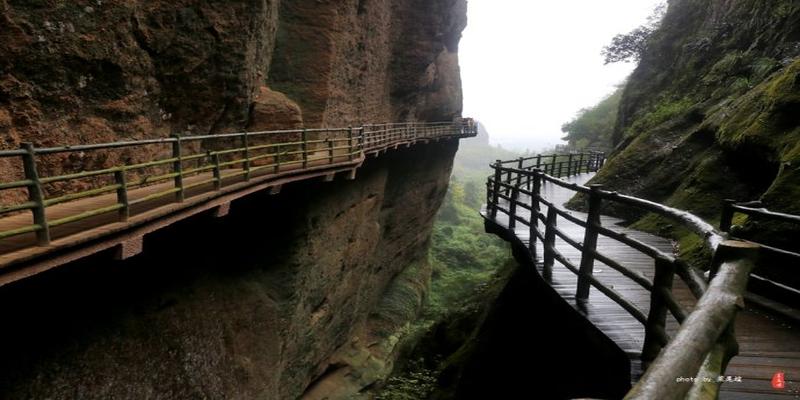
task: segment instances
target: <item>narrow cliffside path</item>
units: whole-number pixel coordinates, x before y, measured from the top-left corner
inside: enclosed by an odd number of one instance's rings
[[[800,326],[748,305],[736,318],[735,332],[740,347],[739,354],[731,360],[723,378],[734,380],[721,385],[720,399],[796,399],[800,389]],[[551,275],[546,273],[541,262],[537,259],[537,267],[540,273],[563,298],[629,355],[634,383],[642,375],[641,352],[645,339],[645,327],[618,304],[592,286],[587,302],[576,300],[577,276],[557,262]],[[647,314],[652,294],[614,269],[596,259],[593,273],[595,278],[620,293]],[[655,276],[654,260],[631,248],[604,236],[599,236],[597,247],[603,253],[649,279]],[[605,226],[617,225],[616,230],[666,252],[674,251],[671,241],[654,235],[618,226],[623,220],[603,215],[600,222]],[[544,183],[541,190],[542,197],[560,206],[570,200],[574,192],[556,185]],[[689,312],[697,301],[683,281],[675,279],[672,291],[677,301]],[[561,218],[557,227],[578,243],[583,242],[584,228]],[[580,263],[581,252],[558,237],[555,248],[576,265]],[[777,372],[784,372],[787,382],[786,388],[782,390],[771,388],[771,378]],[[529,227],[518,224],[513,233],[527,245],[529,241]],[[563,179],[583,185],[592,177],[592,172]],[[670,316],[667,321],[667,332],[672,338],[681,326]],[[499,212],[494,222],[504,227],[508,227],[508,216]],[[517,215],[529,220],[530,212],[518,207]],[[543,254],[542,241],[537,241],[537,254]],[[571,212],[575,216],[585,221],[586,213]],[[530,199],[521,196],[520,201],[530,203]]]

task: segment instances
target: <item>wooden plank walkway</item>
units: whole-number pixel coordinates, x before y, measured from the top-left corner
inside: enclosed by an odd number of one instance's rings
[[[196,186],[186,191],[186,201],[177,203],[173,194],[132,205],[128,222],[118,222],[117,212],[113,211],[71,223],[51,228],[52,243],[48,246],[37,246],[35,234],[29,233],[0,240],[0,269],[19,260],[46,254],[57,249],[66,247],[119,231],[127,227],[139,224],[184,208],[190,207],[221,194],[232,192],[263,181],[308,173],[309,178],[329,173],[355,169],[363,162],[363,157],[351,161],[345,157],[337,157],[332,164],[319,162],[304,169],[298,164],[285,166],[277,174],[271,170],[262,170],[253,174],[249,182],[245,181],[241,168],[231,168],[223,170],[223,187],[221,191],[216,191],[212,182]],[[62,218],[116,204],[118,199],[113,193],[63,203],[47,208],[46,212],[49,220]],[[170,180],[162,183],[130,189],[128,195],[131,202],[174,188],[174,183]],[[28,211],[0,218],[0,231],[15,229],[32,224],[32,216]],[[197,182],[208,181],[212,176],[211,171],[184,178],[184,185],[189,186]],[[225,179],[226,175],[233,176]]]
[[[739,355],[732,359],[725,376],[742,377],[742,382],[724,383],[721,388],[720,399],[783,399],[800,398],[800,326],[747,305],[737,316],[735,327],[736,336],[740,346]],[[587,302],[575,300],[577,277],[557,261],[550,276],[545,276],[541,262],[537,260],[538,270],[566,302],[571,305],[618,345],[631,359],[632,379],[638,380],[642,374],[640,358],[645,335],[643,325],[620,306],[593,287]],[[650,301],[650,293],[620,273],[599,261],[595,261],[594,276],[604,284],[618,291],[647,315]],[[654,273],[654,260],[625,245],[600,235],[597,247],[598,251],[621,263],[626,267],[639,272],[652,281]],[[623,221],[604,215],[601,220],[603,226],[614,226],[613,229],[667,252],[673,252],[674,248],[670,240],[617,225]],[[555,204],[565,204],[575,192],[546,182],[542,187],[542,196]],[[694,308],[695,298],[683,282],[676,278],[673,291],[677,301],[688,311]],[[558,227],[578,243],[583,242],[584,228],[559,217]],[[581,252],[557,237],[556,248],[575,265],[580,265]],[[786,387],[783,391],[771,388],[772,375],[780,371],[785,373]],[[518,223],[514,233],[525,243],[529,243],[529,228]],[[680,326],[670,314],[667,325],[668,335],[673,336]],[[579,184],[585,184],[593,174],[582,174],[568,179]],[[508,216],[499,212],[495,223],[508,227]],[[529,212],[520,206],[516,213],[529,221]],[[571,212],[578,218],[585,220],[585,213]],[[538,241],[537,254],[543,254],[542,243]],[[530,198],[520,199],[530,205]],[[546,212],[546,206],[542,205],[542,213]]]
[[[79,258],[131,242],[140,242],[144,235],[169,224],[207,210],[228,206],[232,200],[266,189],[277,193],[283,184],[303,180],[323,178],[327,181],[333,180],[335,174],[348,174],[350,179],[355,178],[356,171],[368,157],[379,155],[393,149],[466,137],[462,133],[444,133],[439,136],[399,138],[365,147],[361,153],[352,157],[345,151],[337,151],[331,157],[328,150],[310,150],[307,166],[298,161],[286,160],[276,172],[273,168],[252,170],[249,181],[245,179],[243,166],[239,165],[221,170],[222,188],[215,190],[212,171],[188,175],[183,178],[185,201],[177,202],[174,194],[147,200],[149,196],[170,190],[175,187],[172,179],[160,183],[127,189],[129,201],[145,200],[131,206],[128,221],[120,222],[117,211],[111,211],[84,219],[50,228],[51,243],[46,246],[38,246],[35,233],[22,234],[0,240],[0,286],[34,275]],[[66,202],[45,208],[48,221],[56,220],[118,204],[115,192]],[[33,223],[32,213],[25,211],[0,217],[0,232],[28,226]]]

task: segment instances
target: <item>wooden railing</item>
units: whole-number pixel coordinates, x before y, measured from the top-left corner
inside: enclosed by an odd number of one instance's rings
[[[730,358],[739,351],[732,331],[736,310],[741,307],[749,275],[755,266],[761,245],[731,238],[693,214],[646,200],[603,190],[601,185],[583,186],[558,179],[577,170],[570,168],[556,167],[558,160],[574,160],[576,156],[550,155],[518,160],[499,162],[492,165],[494,173],[487,181],[487,202],[485,217],[498,226],[498,213],[506,214],[508,222],[505,227],[515,236],[518,223],[527,226],[529,235],[528,252],[537,261],[537,242],[541,240],[544,251],[542,259],[543,275],[549,275],[556,260],[577,276],[576,298],[580,301],[587,301],[591,286],[618,304],[645,327],[645,339],[641,355],[646,372],[626,398],[639,399],[716,398],[719,388],[717,377],[723,373]],[[677,257],[601,224],[600,213],[604,202],[618,203],[671,219],[702,237],[713,254],[709,280]],[[612,287],[607,286],[593,276],[594,261],[599,261],[630,279],[650,293],[650,307],[646,314]],[[652,280],[614,260],[597,248],[598,235],[613,239],[654,259],[655,273]],[[578,218],[540,195],[543,183],[554,184],[586,196],[588,206],[587,219]],[[675,275],[685,282],[698,301],[690,314],[673,297],[672,289]],[[557,226],[560,218],[585,228],[583,241],[574,240]],[[581,252],[580,265],[575,265],[555,247],[557,237]],[[590,161],[585,165],[579,164],[577,171],[595,170],[602,165],[602,155],[597,152],[583,156]],[[671,341],[666,331],[666,318],[669,312],[682,327]],[[680,377],[693,377],[691,384],[675,384]],[[752,212],[743,206],[733,206],[736,212]],[[538,160],[549,158],[550,162],[544,165]],[[787,217],[770,212],[771,217]]]
[[[25,191],[24,195],[7,196],[26,199],[0,206],[0,217],[27,211],[32,213],[32,224],[0,232],[0,240],[34,232],[39,246],[47,246],[51,241],[50,228],[84,220],[98,215],[116,212],[118,221],[127,221],[133,206],[173,196],[172,202],[183,203],[193,189],[210,186],[209,190],[220,190],[233,179],[248,180],[255,175],[276,174],[288,171],[360,162],[364,154],[377,153],[397,144],[449,137],[464,137],[477,135],[476,126],[470,118],[453,122],[427,123],[396,123],[344,128],[305,129],[188,136],[175,135],[169,138],[41,148],[25,143],[17,150],[0,151],[0,158],[17,159],[22,176],[18,180],[0,183],[0,191]],[[138,163],[119,163],[109,167],[42,177],[42,157],[57,156],[83,158],[86,153],[122,151],[135,148],[144,154],[160,154],[153,159]],[[116,193],[116,202],[56,219],[48,218],[47,208],[60,204],[110,193]],[[132,189],[167,183],[164,187],[143,197],[132,199],[129,195]],[[75,181],[82,182],[73,190],[62,188]],[[60,190],[47,185],[62,184]]]
[[[800,227],[800,216],[789,214],[771,211],[763,207],[761,201],[742,202],[738,202],[734,200],[725,200],[723,204],[720,222],[720,230],[724,232],[730,233],[735,236],[731,231],[733,226],[733,218],[736,213],[740,213],[748,216],[753,219],[794,224]],[[800,261],[800,253],[774,247],[763,243],[759,243],[763,250],[773,252]]]
[[[800,282],[795,271],[800,262],[800,255],[797,241],[792,249],[780,248],[774,243],[765,243],[761,240],[755,240],[751,237],[746,237],[747,241],[757,241],[761,248],[763,264],[760,269],[751,274],[751,288],[757,295],[749,294],[747,298],[765,306],[764,297],[770,303],[769,307],[781,314],[787,315],[785,306],[782,302],[796,306],[800,300]],[[735,214],[742,214],[748,217],[747,221],[777,223],[787,227],[793,225],[795,233],[800,227],[800,216],[767,210],[760,201],[738,202],[734,200],[723,200],[720,222],[720,230],[727,233],[732,237],[739,238],[750,235],[745,234],[733,224]],[[785,244],[789,244],[791,239],[784,237],[780,241]]]

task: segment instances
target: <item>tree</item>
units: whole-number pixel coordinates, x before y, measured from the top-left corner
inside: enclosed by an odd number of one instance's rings
[[[653,12],[647,19],[646,23],[625,34],[618,34],[613,38],[611,43],[602,50],[602,54],[605,60],[605,64],[620,62],[638,62],[645,51],[650,37],[659,27],[666,12],[667,3],[661,3],[655,7]]]
[[[580,110],[574,119],[562,125],[562,131],[567,135],[561,140],[566,140],[572,148],[581,150],[589,148],[597,150],[610,150],[612,146],[612,138],[616,122],[618,109],[624,88],[624,85],[620,85],[615,92],[610,95],[594,106]]]
[[[616,35],[612,40],[611,44],[605,47],[602,52],[605,59],[604,64],[620,62],[638,62],[646,48],[647,42],[653,31],[653,30],[646,26],[640,26],[628,33]]]

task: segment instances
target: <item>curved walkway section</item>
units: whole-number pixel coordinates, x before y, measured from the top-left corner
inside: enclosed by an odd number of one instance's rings
[[[507,174],[508,170],[497,171],[489,183],[488,206],[482,212],[490,232],[500,230],[512,233],[527,246],[540,274],[564,299],[618,345],[631,358],[633,384],[644,374],[643,364],[661,365],[656,357],[672,339],[681,340],[681,322],[691,318],[698,306],[698,296],[711,291],[700,274],[675,271],[680,275],[687,275],[688,284],[682,279],[673,279],[663,271],[676,269],[677,259],[665,260],[659,254],[673,255],[673,242],[663,238],[620,226],[622,220],[598,214],[592,215],[598,208],[591,205],[591,189],[584,186],[593,173],[579,173],[560,184],[555,184],[556,178],[539,173],[539,179],[529,180],[531,173]],[[738,342],[738,354],[712,378],[721,399],[787,399],[796,397],[800,388],[796,382],[800,377],[800,326],[752,307],[747,307],[738,313],[733,331]],[[566,211],[562,206],[574,196],[578,187],[589,197],[589,213]],[[773,379],[776,373],[782,373],[787,383],[783,389],[773,389]],[[640,387],[629,396],[633,398],[662,398],[649,393],[642,395]],[[670,291],[668,296],[654,295],[662,284]],[[678,389],[692,383],[679,384],[673,380],[673,392],[679,393]],[[542,207],[534,207],[533,193],[538,194]],[[692,388],[686,396],[692,398],[697,392]],[[588,247],[593,249],[591,259],[586,255]],[[592,226],[597,233],[587,232],[587,225]],[[695,378],[695,374],[686,373],[686,378]],[[727,334],[720,334],[723,343]],[[543,223],[544,233],[538,230]],[[596,218],[596,225],[589,222]],[[691,352],[690,347],[681,351]],[[664,267],[670,261],[671,268]]]
[[[18,181],[0,182],[0,195],[9,202],[0,207],[0,286],[106,249],[117,248],[117,258],[124,259],[141,252],[143,235],[201,212],[211,210],[218,216],[226,215],[232,200],[263,190],[279,193],[281,185],[296,181],[319,178],[329,181],[340,173],[352,180],[365,159],[402,146],[475,136],[478,132],[471,119],[443,123],[408,123],[373,125],[355,128],[310,129],[210,135],[48,148],[38,148],[26,143],[20,150],[0,151],[0,158],[8,158],[20,173]],[[150,154],[146,159],[135,162],[123,161],[94,170],[68,171],[50,176],[42,176],[43,166],[63,165],[74,159],[127,160],[131,154]]]

